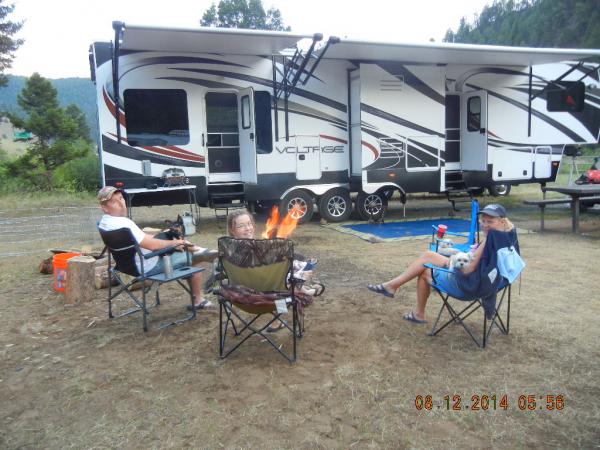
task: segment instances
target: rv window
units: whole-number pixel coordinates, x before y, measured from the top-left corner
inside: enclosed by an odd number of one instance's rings
[[[186,92],[182,90],[154,89],[129,89],[124,91],[124,105],[127,127],[127,141],[130,146],[179,145],[189,144],[189,127]]]
[[[584,109],[585,93],[585,86],[583,82],[560,81],[551,83],[547,91],[547,110],[550,112],[580,112]]]
[[[245,95],[246,96],[243,96],[241,100],[242,116],[242,128],[245,129],[249,129],[251,126],[251,116],[249,96]]]
[[[206,107],[206,120],[208,133],[238,133],[238,112],[237,97],[234,93],[208,92],[205,97]]]
[[[271,96],[269,92],[263,91],[257,91],[254,93],[255,113],[255,128],[257,153],[262,154],[267,154],[272,152],[273,145],[272,138],[271,100]]]
[[[481,98],[477,96],[473,97],[468,99],[467,115],[467,131],[479,131],[481,122]]]

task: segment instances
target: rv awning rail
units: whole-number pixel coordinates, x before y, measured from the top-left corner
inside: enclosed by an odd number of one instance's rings
[[[312,35],[284,32],[257,30],[217,28],[200,27],[191,29],[131,25],[123,23],[121,50],[128,50],[170,52],[213,53],[239,55],[270,55],[279,54],[284,50],[295,47],[300,40],[313,37]]]
[[[342,59],[366,61],[383,60],[436,64],[458,64],[518,66],[525,67],[532,65],[559,62],[570,60],[577,61],[600,56],[600,49],[568,49],[519,47],[445,43],[402,43],[367,41],[341,39],[339,43],[328,50],[327,59]]]

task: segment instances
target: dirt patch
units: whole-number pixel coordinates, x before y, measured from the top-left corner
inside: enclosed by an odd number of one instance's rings
[[[319,226],[318,220],[300,227],[294,237],[299,252],[319,258],[319,278],[328,286],[325,294],[307,310],[307,333],[300,343],[298,363],[290,365],[258,338],[223,362],[218,357],[218,310],[204,311],[195,321],[160,332],[143,333],[139,316],[107,319],[106,291],[97,291],[93,303],[69,306],[51,288],[51,277],[35,273],[39,255],[23,255],[3,260],[0,278],[0,399],[0,448],[184,448],[437,448],[594,447],[600,439],[597,424],[600,416],[599,359],[600,306],[597,263],[600,259],[597,216],[589,215],[583,220],[588,236],[571,236],[568,215],[548,222],[553,233],[520,235],[522,252],[528,264],[522,283],[514,288],[509,335],[492,334],[489,348],[479,351],[460,327],[450,327],[437,337],[427,336],[428,327],[402,321],[402,314],[413,309],[416,284],[410,284],[392,300],[370,293],[364,286],[395,275],[427,246],[423,240],[375,244]],[[461,395],[462,406],[471,405],[472,395],[508,395],[508,409],[447,411],[444,396]],[[153,325],[181,313],[187,301],[176,289],[160,289],[165,303],[150,317]],[[225,230],[224,222],[205,212],[195,242],[213,247]],[[538,229],[540,220],[535,211],[515,208],[515,221],[520,228]],[[426,217],[447,214],[446,202],[433,202],[406,213]],[[157,225],[156,217],[167,218],[172,214],[155,208],[135,214],[141,225]],[[564,396],[564,410],[546,411],[546,395]],[[519,410],[518,401],[520,395],[535,395],[536,410]],[[432,411],[416,409],[415,397],[432,395]],[[432,297],[426,313],[431,322],[440,304]]]

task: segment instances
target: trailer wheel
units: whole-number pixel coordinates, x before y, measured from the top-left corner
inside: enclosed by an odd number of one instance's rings
[[[286,195],[281,201],[279,208],[281,216],[285,216],[289,211],[293,218],[298,220],[298,223],[305,223],[311,220],[314,210],[314,204],[312,196],[305,191],[301,190],[294,190]]]
[[[373,217],[384,214],[388,203],[387,198],[381,193],[377,192],[372,194],[368,194],[364,192],[360,192],[357,197],[356,202],[356,209],[360,217],[364,220],[368,220]]]
[[[496,184],[498,185],[493,185],[488,188],[489,194],[495,197],[502,196],[508,196],[511,190],[511,186],[506,184]]]
[[[334,188],[325,193],[320,199],[319,204],[319,213],[325,220],[333,222],[339,222],[347,220],[350,216],[352,212],[352,203],[348,190],[341,188]]]

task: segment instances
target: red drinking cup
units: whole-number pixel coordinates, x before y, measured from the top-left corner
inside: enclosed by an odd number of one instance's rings
[[[437,237],[441,240],[444,236],[447,230],[447,226],[443,224],[439,224],[438,226]]]

